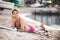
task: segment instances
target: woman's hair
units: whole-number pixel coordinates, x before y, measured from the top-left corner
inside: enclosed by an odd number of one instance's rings
[[[16,9],[12,10],[12,15],[14,11],[15,11],[19,12],[17,11],[19,10]]]

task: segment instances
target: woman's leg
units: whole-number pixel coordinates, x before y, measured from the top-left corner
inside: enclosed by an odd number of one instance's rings
[[[25,31],[30,32],[35,32],[35,28],[33,26],[29,25],[25,27]]]
[[[41,26],[37,28],[35,28],[35,32],[36,32],[40,30],[45,30],[44,24],[42,23],[41,22]]]
[[[41,29],[45,30],[44,23],[41,23],[41,27],[40,25]]]
[[[27,31],[27,33],[30,29],[30,27],[26,26],[25,27],[25,31]]]

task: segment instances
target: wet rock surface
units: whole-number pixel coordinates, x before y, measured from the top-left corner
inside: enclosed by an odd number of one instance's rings
[[[58,30],[49,30],[49,33],[47,34],[52,35],[50,37],[45,35],[42,34],[44,33],[34,33],[22,32],[12,31],[14,30],[10,31],[5,29],[0,29],[0,40],[60,40],[60,31]],[[0,26],[9,27],[10,21],[10,19],[7,19],[11,17],[4,15],[0,15]],[[3,16],[4,16],[4,17],[3,18]]]

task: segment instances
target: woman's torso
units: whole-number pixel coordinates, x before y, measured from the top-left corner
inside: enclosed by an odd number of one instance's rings
[[[14,19],[16,20],[14,24],[16,24],[14,26],[18,29],[22,28],[21,27],[20,18],[16,18],[18,19]]]

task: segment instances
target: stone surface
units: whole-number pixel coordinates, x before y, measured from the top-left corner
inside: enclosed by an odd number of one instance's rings
[[[48,36],[43,35],[43,33],[40,34],[39,33],[17,32],[17,31],[14,31],[12,30],[12,31],[6,30],[6,29],[0,29],[0,40],[60,40],[60,30],[50,30],[50,29],[48,31],[49,31],[48,34],[52,35],[50,37]],[[0,15],[0,26],[9,27],[9,24],[10,24],[10,16],[6,16],[6,15]],[[32,23],[30,22],[31,24],[34,24],[33,22]],[[3,17],[3,16],[5,16]],[[35,24],[37,24],[35,23]],[[28,23],[28,22],[27,22]]]

